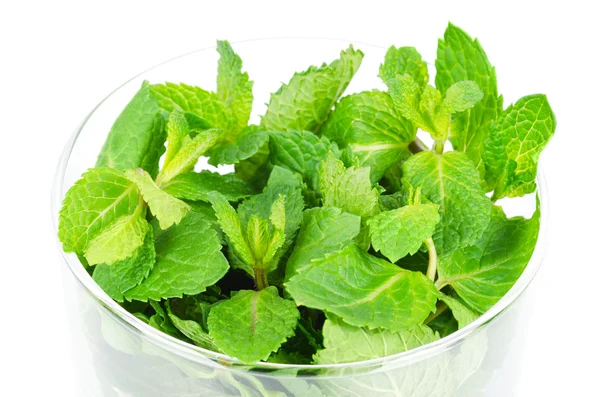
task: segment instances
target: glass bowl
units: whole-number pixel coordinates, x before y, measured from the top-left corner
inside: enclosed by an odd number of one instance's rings
[[[451,396],[514,396],[518,378],[521,346],[525,343],[523,328],[527,326],[528,302],[524,293],[542,263],[547,214],[546,192],[543,178],[540,172],[537,179],[541,204],[541,228],[535,252],[520,279],[498,303],[476,321],[439,341],[400,354],[356,363],[324,365],[290,365],[263,363],[247,366],[230,357],[197,347],[171,337],[142,322],[122,308],[99,288],[74,255],[61,252],[64,262],[65,284],[77,373],[74,377],[83,396],[128,396],[143,397],[166,396],[262,396],[266,397],[393,396],[420,397]],[[150,69],[133,78],[107,96],[84,120],[65,147],[55,178],[52,209],[56,228],[59,208],[65,193],[87,168],[94,166],[97,154],[114,120],[144,81],[156,82],[183,82],[209,89],[215,89],[218,54],[212,47],[181,56]],[[336,58],[350,43],[340,40],[283,38],[235,42],[234,47],[244,61],[244,68],[254,81],[255,102],[251,122],[256,122],[265,109],[270,93],[275,91],[298,70]],[[345,93],[350,93],[373,88],[386,89],[377,76],[379,63],[384,59],[385,48],[354,42],[366,54],[363,64]],[[511,199],[507,211],[510,215],[531,213],[536,199],[530,195],[522,200]]]

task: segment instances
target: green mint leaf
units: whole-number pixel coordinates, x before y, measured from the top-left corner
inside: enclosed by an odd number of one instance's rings
[[[413,123],[404,118],[396,108],[392,99],[388,93],[377,91],[369,91],[347,96],[341,99],[320,132],[337,143],[342,148],[348,148],[357,159],[359,166],[370,166],[372,182],[377,182],[391,166],[410,154],[408,146],[416,137],[417,128]]]
[[[450,114],[458,112],[462,112],[471,108],[483,98],[483,92],[474,81],[461,81],[454,84],[447,89],[442,104],[444,111]]]
[[[457,320],[459,329],[464,327],[476,320],[479,316],[479,315],[466,306],[458,299],[442,293],[440,293],[440,300],[447,304],[449,308],[452,312],[454,318]]]
[[[261,125],[269,130],[286,130],[290,129],[317,132],[328,116],[333,106],[341,96],[360,65],[364,54],[351,46],[346,50],[341,52],[340,58],[327,65],[316,67],[312,66],[303,72],[294,74],[288,84],[284,84],[278,91],[271,95],[267,110],[261,121]]]
[[[222,164],[236,164],[241,161],[249,159],[260,151],[262,147],[266,145],[270,135],[262,128],[257,126],[251,125],[246,128],[238,135],[230,137],[228,136],[224,137],[224,141],[219,143],[210,151],[209,164],[216,166]]]
[[[166,230],[155,230],[156,235],[155,246],[157,261],[149,276],[138,286],[124,293],[127,299],[144,301],[180,297],[184,294],[189,295],[199,294],[222,278],[229,268],[228,263],[222,252],[219,238],[212,225],[200,214],[190,211],[180,223]]]
[[[331,142],[325,137],[319,137],[308,131],[303,131],[289,130],[287,131],[275,131],[270,133],[269,144],[270,155],[269,159],[271,163],[288,169],[302,175],[309,188],[313,190],[317,190],[318,180],[318,167],[321,160],[323,160],[329,151],[337,153],[338,149],[336,144]]]
[[[173,111],[170,115],[167,124],[167,149],[163,167],[170,163],[181,148],[186,137],[188,137],[190,131],[188,123],[184,114],[178,111]]]
[[[272,226],[269,232],[270,236],[269,244],[263,259],[263,263],[266,268],[266,272],[268,273],[276,268],[277,264],[283,253],[280,249],[286,242],[285,228],[286,224],[286,213],[285,200],[283,196],[280,196],[279,199],[274,202],[271,208],[271,213],[269,219],[271,226]]]
[[[411,76],[414,81],[423,89],[427,86],[429,79],[427,64],[422,60],[421,56],[414,47],[402,47],[398,48],[391,46],[386,53],[384,63],[380,65],[379,73],[379,77],[385,82],[399,75],[403,75],[407,74]]]
[[[409,75],[401,75],[390,79],[385,82],[389,90],[389,93],[401,115],[405,118],[411,121],[425,131],[432,132],[436,129],[432,124],[432,120],[428,120],[424,119],[420,111],[421,95],[428,86],[421,88],[417,82]]]
[[[302,221],[302,212],[304,205],[304,201],[301,188],[301,182],[296,178],[294,173],[282,167],[275,166],[269,178],[268,184],[262,193],[254,196],[242,202],[238,208],[238,212],[243,225],[247,225],[251,215],[256,215],[264,219],[269,219],[271,215],[272,206],[282,195],[285,199],[285,231],[286,243],[283,250],[286,251],[290,247]]]
[[[226,130],[231,130],[233,118],[231,110],[221,101],[217,95],[201,88],[184,84],[176,84],[168,82],[164,84],[155,84],[150,86],[150,91],[152,95],[156,100],[161,109],[169,113],[175,110],[182,112],[188,112],[207,122],[211,127]]]
[[[203,348],[218,352],[220,352],[219,350],[210,337],[207,332],[204,331],[199,323],[193,320],[188,320],[182,319],[172,312],[170,303],[167,301],[165,305],[168,317],[174,326],[184,335],[191,340],[194,344]]]
[[[422,194],[433,203],[440,205],[440,219],[433,237],[437,250],[441,253],[445,253],[461,247],[465,247],[473,243],[481,236],[488,224],[491,205],[490,200],[483,191],[477,170],[466,154],[459,152],[450,152],[439,155],[429,151],[423,151],[409,158],[403,165],[403,184],[421,189]]]
[[[462,299],[471,307],[481,313],[489,309],[505,295],[521,275],[533,253],[537,240],[539,228],[539,208],[530,220],[519,217],[507,219],[501,208],[494,206],[492,210],[491,219],[487,228],[481,237],[470,246],[455,251],[448,255],[440,256],[438,266],[439,278],[436,284],[440,287],[447,285],[451,285]]]
[[[191,210],[190,206],[182,201],[171,196],[159,188],[148,173],[142,170],[138,169],[136,170],[129,170],[125,172],[126,177],[136,184],[144,200],[148,205],[153,215],[158,219],[161,229],[165,230],[171,226],[180,222],[183,217]]]
[[[178,175],[162,186],[164,191],[174,197],[180,199],[196,201],[209,201],[208,194],[212,191],[216,191],[223,195],[228,201],[235,202],[251,196],[256,192],[247,182],[235,174],[221,174],[206,170],[197,173],[191,172]]]
[[[166,137],[164,129],[164,120],[156,100],[151,96],[149,83],[144,82],[141,88],[127,105],[115,121],[101,150],[96,163],[96,168],[107,167],[118,169],[122,171],[139,167],[144,169],[154,176],[157,174],[159,160],[165,150],[164,144]]]
[[[352,167],[346,169],[341,161],[336,158],[330,151],[326,159],[321,162],[319,172],[319,184],[320,190],[323,196],[323,206],[330,206],[337,207],[346,212],[363,217],[369,217],[375,215],[379,212],[378,200],[379,194],[379,190],[371,186],[370,177],[370,170],[367,166],[358,168]]]
[[[229,203],[225,197],[219,193],[215,192],[211,192],[208,196],[211,202],[217,218],[219,225],[226,237],[227,245],[230,250],[234,251],[241,261],[232,262],[232,267],[240,268],[253,276],[254,271],[251,265],[255,262],[253,255],[242,228],[242,224],[237,212]]]
[[[217,96],[231,111],[235,122],[233,128],[235,130],[242,130],[248,123],[252,107],[253,97],[252,91],[253,85],[253,81],[249,80],[248,74],[241,71],[242,67],[242,60],[233,50],[228,41],[217,41],[217,50],[220,55],[218,66],[217,89]]]
[[[427,323],[427,326],[432,329],[435,333],[439,334],[440,338],[443,338],[455,332],[459,329],[458,323],[450,310],[446,310],[435,317],[434,319]]]
[[[65,252],[73,252],[82,253],[90,240],[98,233],[120,217],[133,214],[138,207],[139,203],[138,193],[136,185],[126,178],[122,172],[109,168],[94,168],[87,171],[67,192],[63,201],[59,216],[59,228],[58,235]]]
[[[360,217],[344,212],[338,208],[334,207],[318,207],[305,210],[303,216],[303,221],[294,248],[286,266],[286,280],[306,267],[311,265],[312,260],[325,257],[327,254],[335,252],[350,244],[360,231]]]
[[[299,313],[294,302],[279,297],[276,287],[269,287],[260,291],[243,290],[234,295],[231,299],[214,306],[211,310],[208,318],[209,334],[219,348],[225,353],[247,363],[267,360],[271,353],[277,350],[286,339],[293,335],[299,317]]]
[[[123,302],[124,298],[123,294],[138,285],[147,277],[154,266],[156,258],[154,246],[154,233],[150,227],[144,239],[143,245],[136,250],[133,255],[126,259],[110,265],[100,264],[95,267],[93,274],[94,281],[112,298],[119,302]]]
[[[179,150],[172,160],[162,168],[156,180],[158,185],[161,186],[180,174],[192,171],[199,158],[207,152],[217,141],[221,133],[219,129],[209,129],[198,133],[195,137]]]
[[[84,254],[89,266],[100,264],[111,265],[117,261],[121,261],[131,256],[143,243],[149,228],[149,224],[144,218],[144,211],[137,210],[133,215],[126,215],[119,218],[95,235],[89,242],[84,250]]]
[[[339,317],[332,316],[325,321],[323,332],[325,349],[319,351],[315,356],[315,363],[320,364],[331,364],[364,361],[375,358],[383,357],[407,351],[438,340],[439,336],[428,327],[424,325],[417,325],[413,327],[393,332],[380,329],[371,330],[346,324]]]
[[[440,222],[439,205],[433,204],[416,204],[406,206],[393,210],[380,213],[367,221],[371,237],[371,241],[374,249],[381,252],[385,256],[392,262],[395,262],[409,254],[414,255],[422,245],[424,241],[432,236],[436,226]]]
[[[539,156],[553,135],[556,127],[556,120],[545,95],[531,95],[520,99],[515,104],[508,107],[492,125],[489,137],[485,144],[485,150],[483,156],[486,167],[486,181],[494,190],[493,200],[505,197],[515,197],[534,192],[536,187],[535,181]]]
[[[435,310],[438,293],[431,281],[421,273],[406,271],[391,263],[368,254],[354,244],[350,244],[340,251],[312,262],[311,266],[305,268],[290,279],[286,284],[286,288],[297,304],[326,311],[337,315],[350,325],[397,330],[414,326],[423,322],[430,312]]]
[[[379,203],[380,211],[389,211],[397,209],[403,206],[403,196],[402,192],[396,192],[392,194],[382,195],[379,196]]]
[[[285,242],[285,210],[284,199],[281,195],[272,205],[269,220],[261,218],[253,213],[250,217],[246,229],[247,241],[254,259],[249,265],[254,269],[259,268],[264,269],[264,272],[268,274],[275,269],[280,255],[277,255]]]
[[[469,110],[453,116],[450,139],[454,149],[466,153],[476,166],[483,180],[485,168],[482,158],[485,142],[489,134],[489,129],[492,121],[496,119],[502,109],[502,97],[498,96],[497,80],[495,68],[491,65],[485,52],[477,39],[473,40],[469,35],[455,25],[449,24],[444,34],[444,39],[439,41],[437,50],[436,67],[436,87],[444,94],[453,84],[470,79],[481,89],[484,97]]]

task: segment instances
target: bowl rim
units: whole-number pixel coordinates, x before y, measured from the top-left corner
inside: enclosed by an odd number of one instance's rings
[[[537,195],[540,205],[540,226],[537,242],[533,253],[524,271],[509,291],[492,307],[473,322],[449,335],[438,340],[404,352],[368,360],[347,363],[325,364],[283,364],[263,362],[252,364],[244,363],[235,358],[187,343],[160,331],[145,323],[127,311],[111,298],[98,286],[73,253],[65,253],[58,238],[58,216],[63,197],[65,177],[71,155],[78,138],[88,121],[103,104],[122,88],[152,70],[173,61],[210,50],[214,50],[217,46],[211,46],[185,53],[157,64],[132,77],[112,91],[94,107],[75,130],[66,144],[58,162],[54,177],[51,199],[52,218],[55,242],[63,260],[77,280],[92,297],[126,326],[152,342],[178,356],[186,358],[194,362],[229,368],[245,368],[247,372],[282,370],[295,370],[312,371],[338,369],[365,369],[378,367],[383,364],[406,365],[440,354],[469,339],[495,320],[514,304],[532,282],[542,264],[547,244],[547,231],[549,219],[549,209],[547,187],[543,170],[539,163],[536,179],[537,185]],[[342,39],[313,37],[272,37],[266,38],[232,41],[232,44],[251,44],[257,42],[283,40],[331,41],[346,44],[358,44],[368,47],[382,49],[382,46]]]

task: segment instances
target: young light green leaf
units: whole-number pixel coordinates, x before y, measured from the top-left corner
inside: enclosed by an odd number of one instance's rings
[[[192,171],[199,158],[203,155],[216,143],[219,138],[221,131],[217,129],[209,129],[198,133],[194,138],[181,148],[169,163],[164,165],[156,180],[158,185],[161,186],[180,174]]]
[[[184,320],[177,316],[172,310],[168,300],[165,304],[168,317],[173,324],[180,332],[191,340],[194,344],[203,348],[218,352],[220,351],[208,334],[204,331],[199,323],[193,320]]]
[[[149,276],[138,286],[126,292],[125,297],[130,300],[134,299],[142,301],[155,300],[199,294],[222,278],[229,268],[227,261],[222,252],[219,238],[212,225],[200,214],[189,212],[180,223],[166,230],[155,230],[156,236],[155,245],[157,261]]]
[[[440,291],[440,300],[447,304],[458,324],[459,329],[464,327],[477,319],[479,315],[466,306],[458,299],[442,293]]]
[[[285,235],[284,231],[285,225],[285,210],[283,196],[272,204],[270,222],[254,214],[250,216],[246,230],[247,239],[249,247],[253,255],[253,261],[247,264],[254,270],[254,274],[256,274],[256,268],[260,268],[263,272],[267,274],[276,268],[277,262],[273,260],[280,257],[277,253],[285,241]]]
[[[170,163],[181,148],[184,140],[189,134],[190,130],[185,115],[178,111],[173,111],[170,115],[167,124],[167,149],[163,167]]]
[[[233,119],[231,110],[221,101],[217,95],[201,88],[184,84],[176,84],[168,82],[164,84],[155,84],[150,86],[150,91],[152,95],[156,100],[161,109],[169,113],[175,110],[192,113],[207,122],[211,127],[226,130],[231,129]]]
[[[413,123],[404,118],[396,108],[392,99],[388,93],[377,91],[366,91],[343,97],[333,111],[321,130],[321,134],[335,141],[342,148],[348,148],[358,160],[358,165],[371,167],[371,182],[377,182],[390,167],[409,154],[408,146],[416,137],[417,128]]]
[[[483,98],[483,92],[474,81],[460,81],[450,86],[446,92],[442,102],[443,112],[450,114],[462,112],[471,108]]]
[[[227,135],[210,151],[209,164],[216,166],[222,164],[236,164],[253,156],[258,153],[263,146],[267,144],[270,135],[262,128],[254,125],[250,125],[236,135]]]
[[[283,247],[286,241],[285,231],[286,221],[286,210],[284,197],[280,195],[279,199],[274,202],[271,208],[271,213],[269,219],[271,227],[270,230],[270,239],[268,248],[262,260],[262,261],[266,268],[266,272],[268,273],[275,270],[280,258],[285,253],[279,248]]]
[[[166,137],[164,129],[164,120],[156,100],[151,96],[149,83],[144,82],[141,88],[123,110],[114,123],[102,148],[96,163],[96,168],[107,167],[118,169],[122,171],[139,167],[144,169],[155,177],[157,173],[159,160],[165,150],[164,144]]]
[[[486,167],[486,181],[494,190],[493,200],[505,197],[515,197],[534,192],[536,187],[535,181],[539,156],[553,135],[556,127],[556,120],[545,95],[531,95],[520,99],[515,104],[508,107],[492,125],[490,135],[486,142],[483,157]]]
[[[491,221],[482,236],[470,246],[455,251],[448,255],[440,256],[438,265],[439,278],[436,284],[440,289],[446,285],[451,285],[462,299],[471,307],[481,313],[489,309],[505,295],[521,275],[533,253],[537,240],[539,228],[539,208],[530,220],[519,217],[507,219],[501,208],[494,206],[492,210]]]
[[[84,250],[84,254],[89,265],[103,264],[110,265],[128,258],[142,245],[149,228],[149,224],[144,218],[145,211],[137,210],[134,214],[122,216],[102,230],[91,239]]]
[[[219,225],[225,234],[228,248],[234,251],[241,260],[233,263],[232,266],[240,268],[245,271],[250,275],[254,276],[254,271],[251,265],[254,261],[253,255],[242,228],[241,222],[236,210],[232,207],[224,196],[216,192],[209,192],[208,197],[211,202],[217,218]]]
[[[430,131],[434,130],[431,120],[425,120],[420,112],[421,95],[428,86],[421,88],[418,83],[414,81],[410,75],[399,75],[384,82],[389,89],[389,93],[395,105],[402,116],[416,124],[420,128],[426,131]]]
[[[288,84],[284,84],[278,91],[271,95],[270,102],[266,112],[261,121],[261,125],[269,130],[286,130],[290,129],[317,132],[328,116],[333,106],[341,96],[360,65],[364,54],[351,46],[346,50],[341,52],[340,58],[327,65],[316,67],[312,66],[303,72],[294,74]]]
[[[421,56],[414,47],[402,47],[398,48],[391,46],[386,53],[384,63],[380,65],[379,73],[379,77],[385,82],[399,75],[409,74],[411,77],[423,90],[428,83],[429,79],[427,64],[422,60]]]
[[[345,322],[351,325],[398,330],[422,323],[432,310],[434,312],[438,293],[431,281],[424,274],[404,270],[393,264],[368,254],[353,243],[338,252],[314,261],[295,275],[284,285],[297,304],[326,311],[341,317]]]
[[[250,184],[235,174],[221,174],[206,170],[197,173],[191,172],[178,175],[167,183],[163,184],[162,189],[167,193],[176,198],[195,201],[209,201],[208,194],[212,191],[216,191],[223,195],[229,201],[236,202],[244,198],[247,198],[256,193]]]
[[[342,162],[336,159],[334,155],[330,152],[325,160],[322,160],[319,171],[319,182],[320,190],[323,196],[323,206],[332,206],[337,207],[346,212],[366,218],[375,215],[379,212],[378,200],[379,190],[371,186],[370,177],[369,178],[370,170],[368,167],[352,167],[345,169]]]
[[[374,249],[380,252],[388,258],[391,262],[395,262],[409,254],[414,255],[422,245],[424,241],[432,236],[436,226],[440,222],[439,205],[433,204],[416,204],[406,206],[393,210],[380,213],[367,221],[371,237],[371,241]]]
[[[439,336],[428,327],[424,325],[419,325],[394,332],[380,329],[371,330],[346,324],[336,316],[330,316],[324,323],[323,329],[325,349],[319,351],[315,356],[315,363],[320,364],[332,364],[363,361],[375,358],[383,357],[407,351],[438,340]]]
[[[488,224],[491,204],[490,200],[482,189],[478,173],[473,164],[466,154],[459,152],[450,152],[439,155],[429,151],[423,151],[409,158],[403,165],[403,184],[415,188],[420,188],[423,195],[433,203],[440,206],[440,219],[433,237],[438,253],[446,253],[458,248],[467,246],[473,243],[482,235]]]
[[[252,91],[253,85],[253,81],[249,80],[248,74],[241,71],[242,67],[242,60],[233,50],[229,42],[219,40],[217,43],[217,50],[220,55],[218,66],[217,91],[217,96],[232,113],[235,121],[233,128],[235,130],[241,130],[246,127],[251,113],[253,97]]]
[[[219,348],[225,353],[247,363],[252,363],[262,360],[266,360],[272,352],[276,351],[287,338],[292,336],[299,317],[299,313],[295,303],[279,297],[276,287],[269,287],[260,291],[242,290],[230,299],[219,304],[212,308],[208,318],[209,334]]]
[[[313,132],[305,131],[287,130],[289,131],[275,131],[270,133],[269,142],[269,146],[270,152],[269,159],[271,163],[288,169],[302,175],[309,188],[317,191],[318,179],[318,168],[320,161],[324,159],[328,152],[338,153],[338,149],[336,144],[331,142],[325,137],[318,137]]]
[[[465,152],[474,163],[482,179],[485,173],[485,168],[482,158],[485,142],[489,134],[489,130],[492,120],[495,120],[502,110],[502,97],[498,95],[497,81],[495,68],[491,65],[484,50],[477,39],[473,40],[469,35],[455,25],[449,24],[444,34],[444,40],[439,40],[436,61],[436,86],[443,94],[454,84],[466,80],[472,80],[481,90],[484,96],[470,110],[454,115],[451,129],[450,140],[455,150]]]
[[[152,228],[150,227],[144,239],[143,245],[136,250],[133,255],[126,259],[110,265],[100,264],[96,265],[93,274],[94,281],[112,298],[119,302],[123,302],[124,298],[123,294],[140,284],[149,274],[154,266],[156,257],[154,246],[154,234]]]
[[[59,215],[59,228],[58,235],[65,252],[73,252],[82,253],[90,240],[98,233],[120,217],[133,214],[139,206],[138,192],[136,185],[126,178],[122,172],[109,168],[94,168],[87,171],[69,190],[66,194]]]
[[[161,229],[165,230],[174,224],[179,223],[184,216],[191,210],[190,206],[182,201],[171,196],[159,188],[148,173],[140,169],[135,170],[129,170],[125,172],[126,177],[137,185],[144,200],[148,205],[152,213],[159,221]]]
[[[360,231],[360,217],[344,212],[338,208],[334,207],[316,207],[304,211],[302,224],[294,248],[286,266],[286,279],[289,280],[289,278],[311,264],[312,260],[325,257],[327,254],[335,252],[350,244]]]

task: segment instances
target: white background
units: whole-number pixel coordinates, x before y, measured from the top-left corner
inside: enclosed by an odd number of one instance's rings
[[[551,221],[547,259],[531,288],[535,306],[523,361],[526,369],[517,396],[598,396],[598,362],[598,292],[600,276],[599,188],[600,110],[599,56],[600,26],[591,1],[445,2],[384,2],[371,0],[360,2],[307,1],[295,2],[198,2],[106,1],[39,1],[1,2],[0,11],[0,104],[2,144],[0,148],[1,182],[0,293],[3,299],[0,320],[1,360],[10,367],[0,372],[0,394],[8,396],[57,395],[68,397],[71,373],[59,260],[50,223],[50,190],[55,164],[68,137],[84,116],[110,91],[132,76],[153,65],[183,53],[213,45],[217,37],[234,41],[254,38],[295,36],[339,38],[382,45],[415,45],[427,60],[434,61],[437,38],[441,36],[449,20],[479,38],[496,69],[506,105],[529,93],[546,92],[559,122],[556,136],[542,156],[550,193]],[[39,392],[23,394],[23,384]]]

